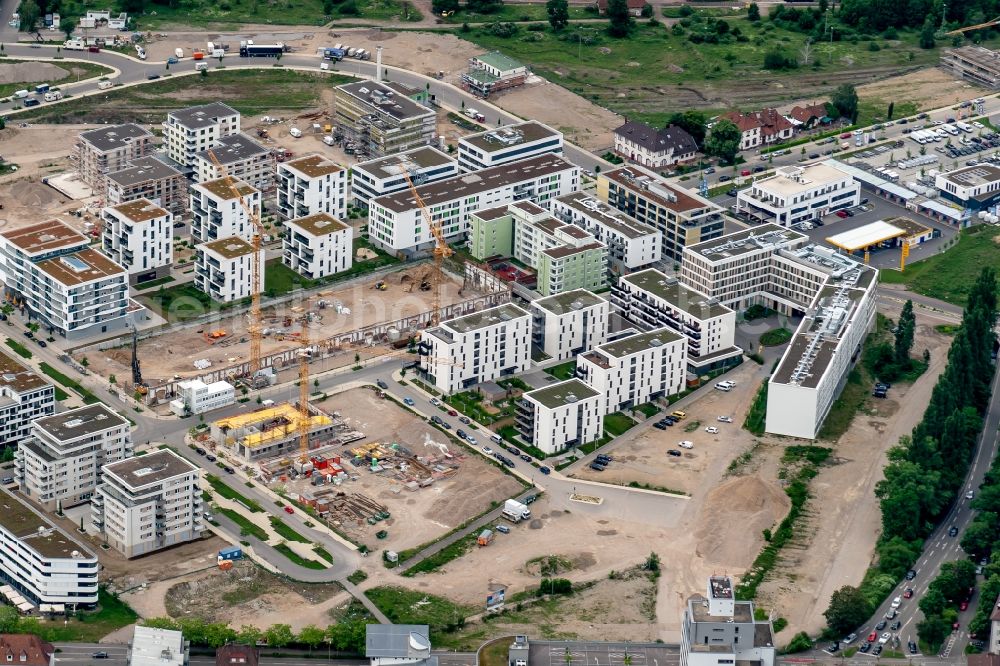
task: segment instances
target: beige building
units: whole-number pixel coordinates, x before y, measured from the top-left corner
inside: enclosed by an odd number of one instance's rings
[[[130,202],[104,208],[101,214],[103,222],[102,239],[102,250],[104,254],[127,270],[130,284],[150,281],[169,275],[173,263],[172,214],[160,207],[145,199],[138,199]]]
[[[204,182],[218,179],[226,175],[243,181],[264,193],[269,194],[275,192],[275,173],[277,162],[274,152],[242,132],[221,138],[213,145],[195,156],[195,173],[197,182]],[[212,159],[212,155],[223,167],[218,167]]]
[[[253,245],[241,238],[233,236],[195,246],[195,287],[207,294],[214,300],[222,302],[236,301],[253,296]],[[264,250],[260,249],[259,256],[261,270],[259,287],[263,290],[264,282],[263,268],[264,264]]]
[[[107,174],[124,168],[133,160],[150,155],[154,148],[154,134],[136,124],[129,123],[80,132],[74,147],[73,160],[80,178],[91,187],[96,195],[103,196],[105,190]]]
[[[189,207],[188,181],[182,172],[154,157],[150,156],[133,160],[123,169],[109,173],[106,178],[107,188],[107,205],[114,206],[138,199],[146,199],[160,206],[176,216],[183,216]]]
[[[305,217],[289,220],[285,224],[288,231],[284,239],[283,263],[306,278],[313,280],[329,276],[349,269],[352,265],[353,228],[324,212]]]

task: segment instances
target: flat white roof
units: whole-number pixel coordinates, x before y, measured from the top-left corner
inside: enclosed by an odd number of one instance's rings
[[[775,175],[755,182],[755,186],[770,192],[788,195],[811,189],[826,184],[840,181],[849,178],[848,174],[832,166],[825,164],[814,164],[802,167],[785,167],[777,169]]]
[[[876,244],[889,239],[907,234],[904,230],[882,220],[878,220],[869,224],[828,237],[827,242],[839,248],[849,251],[859,250]]]

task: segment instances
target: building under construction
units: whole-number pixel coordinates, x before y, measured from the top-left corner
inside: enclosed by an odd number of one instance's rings
[[[211,426],[211,436],[220,445],[231,449],[246,462],[254,462],[273,457],[293,456],[299,451],[300,413],[298,406],[290,403],[281,403],[252,412],[214,421]],[[344,424],[334,419],[314,406],[308,405],[309,421],[308,425],[310,449],[332,444],[346,428]]]
[[[941,56],[940,67],[956,76],[993,89],[1000,88],[1000,52],[988,49],[981,46],[965,46],[944,50]]]
[[[435,134],[435,111],[415,101],[392,84],[369,81],[360,81],[339,86],[334,89],[334,118],[336,134],[342,138],[346,149],[360,155],[376,158],[401,152],[431,143]]]

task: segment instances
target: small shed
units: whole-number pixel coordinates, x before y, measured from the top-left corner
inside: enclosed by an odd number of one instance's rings
[[[487,546],[493,541],[494,537],[494,532],[488,529],[484,529],[477,537],[477,543],[480,547]]]

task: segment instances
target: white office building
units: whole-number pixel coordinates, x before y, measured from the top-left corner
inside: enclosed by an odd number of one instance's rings
[[[286,221],[287,233],[283,241],[283,263],[307,279],[314,280],[345,271],[352,267],[353,229],[348,225],[326,213],[320,213]]]
[[[168,113],[167,120],[163,124],[163,144],[168,158],[184,167],[193,169],[196,165],[198,154],[216,145],[219,140],[240,133],[240,114],[224,103],[217,102],[196,106]]]
[[[293,219],[319,214],[325,214],[340,219],[347,218],[348,180],[348,171],[341,166],[321,155],[311,155],[278,164],[277,171],[277,200],[278,212],[282,219]]]
[[[531,314],[514,305],[505,304],[475,313],[444,321],[439,326],[425,330],[421,340],[420,371],[437,389],[446,394],[464,390],[483,382],[526,371],[530,364],[531,330]]]
[[[458,240],[468,232],[469,217],[474,211],[504,205],[529,198],[541,204],[551,199],[578,190],[580,181],[579,168],[559,156],[544,155],[420,186],[416,189],[434,222],[441,225],[445,237],[450,241]],[[405,191],[372,199],[369,206],[369,237],[374,244],[392,253],[429,248],[435,239],[412,192]]]
[[[126,203],[105,207],[102,211],[102,251],[113,261],[127,270],[130,284],[136,284],[168,276],[173,263],[173,246],[172,237],[173,214],[145,199],[137,199]]]
[[[521,439],[547,453],[552,454],[599,439],[603,433],[604,407],[602,397],[598,392],[578,379],[571,379],[525,393],[517,404],[515,415],[518,431]]]
[[[100,479],[100,466],[133,456],[133,447],[129,421],[99,402],[35,420],[32,424],[31,436],[21,444],[16,453],[17,478],[21,491],[49,511],[70,507],[88,501]]]
[[[984,162],[971,166],[967,166],[945,173],[940,173],[935,176],[935,185],[943,198],[971,211],[983,211],[1000,203],[1000,167]]]
[[[170,402],[170,407],[174,414],[181,416],[200,414],[234,404],[236,399],[234,386],[228,382],[222,381],[207,383],[199,379],[182,381],[177,384],[178,398]]]
[[[776,654],[772,628],[770,620],[756,620],[753,601],[736,601],[732,581],[728,576],[710,576],[706,596],[695,595],[688,599],[682,621],[680,655],[680,666],[718,666],[722,664],[751,664],[755,666],[774,666]]]
[[[198,182],[216,180],[226,175],[240,180],[267,194],[275,192],[275,170],[277,162],[275,152],[243,133],[236,133],[219,139],[206,150],[198,153],[195,157],[195,177]],[[217,166],[212,158],[213,155],[222,167]]]
[[[529,306],[532,316],[532,342],[550,359],[562,361],[576,356],[607,341],[610,323],[610,302],[603,297],[583,288],[532,301]]]
[[[755,223],[774,223],[787,227],[821,218],[835,211],[856,206],[860,203],[860,185],[848,174],[827,164],[813,164],[804,166],[789,166],[776,168],[774,175],[754,181],[751,187],[740,190],[737,196],[736,213]]]
[[[54,412],[54,388],[51,383],[25,365],[18,359],[0,349],[0,454],[4,447],[15,447],[29,436],[31,423],[34,419],[49,415]]]
[[[184,639],[181,631],[154,628],[135,624],[133,636],[128,652],[128,666],[187,666],[190,659],[190,643]]]
[[[679,393],[684,389],[687,370],[687,343],[685,338],[666,328],[661,328],[648,332],[635,334],[598,346],[577,358],[577,375],[584,382],[602,396],[602,413],[608,414],[650,402],[659,398]]]
[[[527,121],[461,137],[458,143],[458,160],[460,169],[465,172],[475,171],[525,159],[536,156],[550,154],[561,155],[563,151],[563,137],[562,133],[537,121]]]
[[[231,187],[229,179],[221,179],[194,184],[190,187],[191,205],[191,234],[193,239],[203,243],[234,236],[250,240],[254,232],[254,226],[240,200],[259,217],[261,210],[261,192],[243,181],[233,181]]]
[[[160,449],[143,456],[131,458],[104,466],[101,483],[97,487],[92,502],[92,522],[101,530],[108,544],[129,559],[200,538],[202,531],[200,469],[169,449]]]
[[[253,264],[254,250],[252,244],[240,238],[234,236],[195,246],[195,287],[207,294],[214,300],[222,302],[236,301],[253,296]],[[259,289],[263,291],[264,283],[263,267],[264,263],[264,249],[259,249],[259,260],[261,269]]]
[[[458,161],[447,154],[431,146],[424,146],[400,153],[359,163],[351,168],[351,194],[356,205],[366,208],[372,199],[409,189],[406,176],[416,185],[424,185],[454,177],[459,175]]]
[[[577,225],[584,229],[607,247],[609,270],[616,274],[624,274],[647,267],[661,259],[662,249],[662,232],[635,219],[592,196],[578,192],[550,200],[550,207],[555,218]]]

